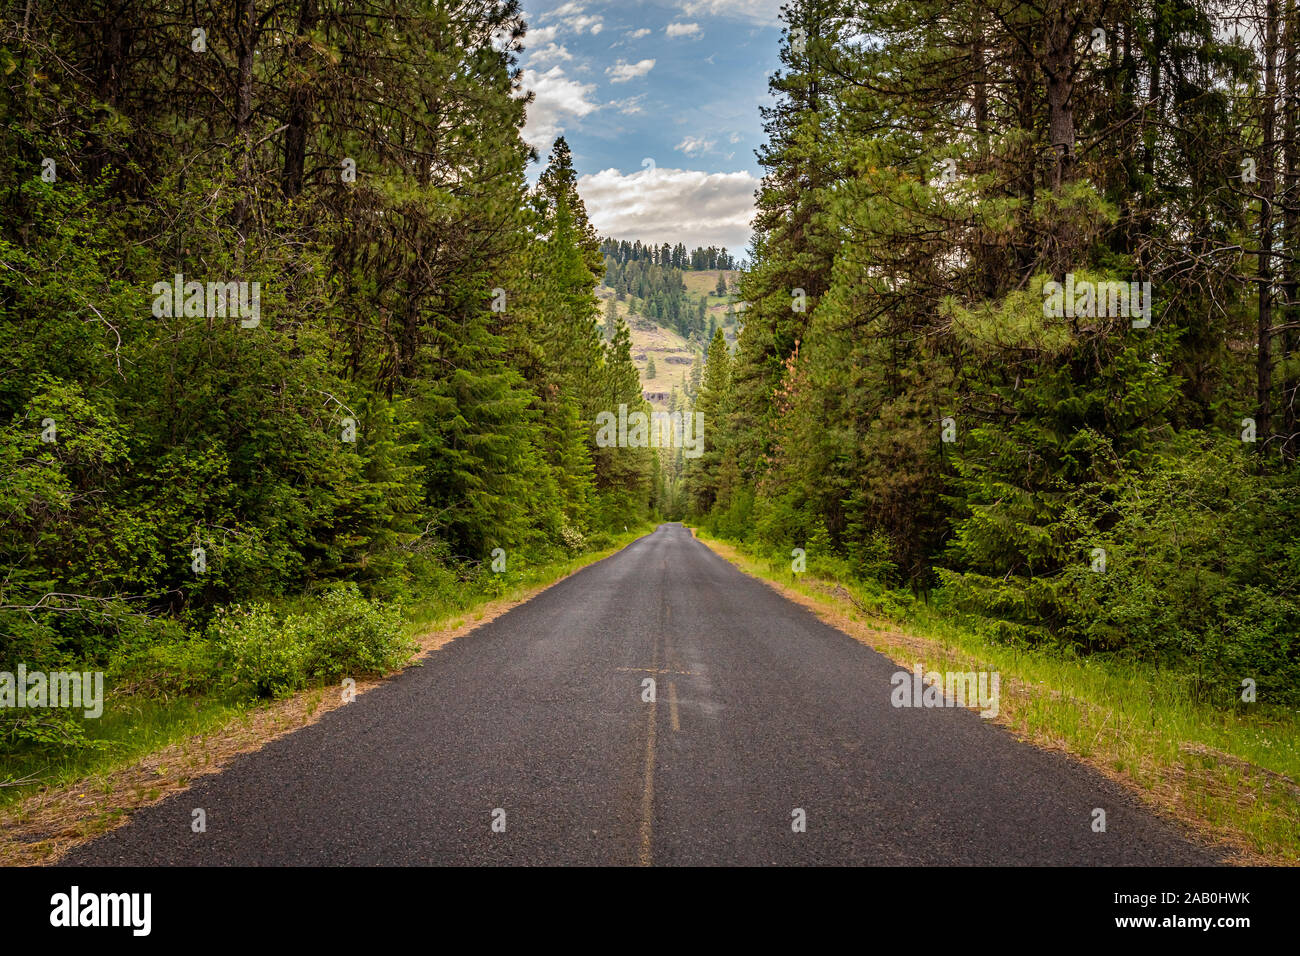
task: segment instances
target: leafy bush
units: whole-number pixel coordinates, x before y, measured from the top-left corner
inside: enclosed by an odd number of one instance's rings
[[[310,622],[308,644],[308,673],[312,678],[329,679],[394,670],[408,661],[418,645],[407,635],[405,624],[399,607],[365,599],[355,584],[349,582],[324,592],[318,612],[305,619]]]
[[[1300,603],[1293,594],[1293,582],[1300,577],[1300,550],[1287,530],[1300,512],[1300,492],[1292,478],[1263,475],[1240,441],[1187,431],[1166,442],[1144,465],[1119,470],[1103,494],[1093,485],[1081,485],[1061,501],[1057,518],[1042,528],[1044,551],[1060,556],[1061,566],[1048,576],[996,575],[938,569],[948,598],[956,609],[992,619],[982,632],[1004,643],[1054,646],[1083,653],[1105,653],[1162,665],[1186,677],[1191,695],[1228,704],[1238,699],[1243,678],[1256,680],[1261,698],[1292,703],[1300,692]]]
[[[109,669],[115,695],[140,695],[155,698],[168,698],[198,694],[212,687],[219,679],[223,661],[219,648],[209,640],[198,636],[141,647],[131,653],[118,656]]]
[[[263,603],[222,611],[212,627],[231,681],[248,687],[260,696],[285,696],[313,681],[384,672],[401,667],[417,647],[409,636],[399,607],[365,599],[351,581],[322,593],[318,606],[303,613],[277,613]]]
[[[1109,528],[1075,544],[1080,560],[1065,570],[1054,593],[1067,620],[1061,631],[1082,648],[1118,650],[1128,657],[1171,663],[1195,672],[1194,695],[1210,690],[1226,701],[1237,698],[1243,677],[1257,680],[1261,694],[1275,700],[1295,700],[1300,672],[1300,603],[1292,591],[1297,575],[1297,550],[1287,530],[1300,512],[1300,495],[1289,480],[1261,476],[1241,443],[1188,433],[1178,437],[1149,467],[1126,483],[1104,520]],[[1105,573],[1093,572],[1087,559],[1091,547],[1105,549]]]
[[[51,708],[27,709],[4,708],[0,713],[0,753],[14,750],[30,745],[52,750],[99,749],[105,746],[103,742],[89,739],[80,711]]]
[[[706,528],[721,537],[743,542],[750,541],[754,532],[754,494],[749,488],[741,488],[736,492],[730,505],[724,510],[719,510],[711,513],[705,523]]]
[[[587,545],[586,541],[581,531],[565,523],[560,529],[560,536],[563,546],[570,555],[577,555],[583,552]]]
[[[237,685],[246,685],[260,696],[286,696],[305,685],[308,671],[307,649],[300,627],[303,618],[292,616],[283,620],[265,605],[256,604],[249,607],[236,606],[219,612],[213,626],[230,679]]]

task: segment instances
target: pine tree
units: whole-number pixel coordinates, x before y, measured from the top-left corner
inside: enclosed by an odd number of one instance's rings
[[[649,449],[616,446],[596,447],[593,454],[598,498],[597,510],[600,520],[608,527],[641,520],[648,508],[651,453]],[[649,406],[644,399],[639,375],[632,358],[630,332],[625,322],[619,319],[614,338],[607,348],[601,379],[600,410],[618,417],[621,405],[626,405],[628,414],[638,411],[648,412]]]
[[[693,513],[702,515],[708,513],[716,501],[718,492],[718,468],[722,460],[725,439],[718,426],[727,408],[730,387],[731,361],[725,337],[719,329],[711,341],[694,410],[702,414],[706,431],[703,454],[688,468],[686,481],[690,507]]]
[[[612,298],[607,301],[603,331],[604,338],[606,343],[611,342],[616,331],[618,318],[617,311],[616,300]]]

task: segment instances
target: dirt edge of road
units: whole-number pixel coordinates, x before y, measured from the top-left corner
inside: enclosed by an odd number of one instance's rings
[[[1152,811],[1185,833],[1192,842],[1224,853],[1227,864],[1241,866],[1295,865],[1293,861],[1262,855],[1251,846],[1248,835],[1232,828],[1214,825],[1195,814],[1184,799],[1189,788],[1174,768],[1161,768],[1161,785],[1149,789],[1142,786],[1128,773],[1118,771],[1103,760],[1080,755],[1069,748],[1062,740],[1031,732],[1016,714],[1037,698],[1054,692],[1019,680],[1001,680],[1000,712],[991,720],[1022,741],[1043,749],[1064,753],[1072,759],[1085,764],[1121,786]],[[948,670],[954,664],[967,671],[980,662],[953,648],[945,648],[942,644],[892,628],[880,628],[857,614],[847,593],[827,585],[827,595],[811,596],[751,569],[752,561],[728,543],[698,537],[693,527],[690,532],[702,545],[746,575],[767,585],[781,596],[812,611],[823,622],[888,658],[904,669],[911,670],[919,659],[930,670]]]
[[[333,686],[306,689],[286,698],[261,705],[207,733],[185,738],[117,770],[37,792],[0,815],[0,866],[36,866],[57,864],[69,851],[126,823],[134,812],[189,788],[198,778],[222,771],[235,757],[261,749],[275,739],[308,726],[345,703]],[[407,667],[419,666],[430,654],[529,601],[556,584],[630,546],[631,541],[619,547],[593,553],[587,561],[548,582],[534,586],[519,596],[496,599],[450,617],[460,625],[438,624],[416,635],[418,649]],[[404,672],[404,668],[379,678],[357,680],[355,689],[357,697]]]

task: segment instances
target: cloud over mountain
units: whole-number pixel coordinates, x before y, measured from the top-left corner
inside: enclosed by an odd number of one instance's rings
[[[712,245],[725,246],[740,259],[748,242],[753,211],[753,195],[760,181],[748,172],[712,173],[694,170],[659,168],[626,174],[612,168],[578,178],[578,189],[594,225],[602,235],[661,243],[684,242],[689,248]]]

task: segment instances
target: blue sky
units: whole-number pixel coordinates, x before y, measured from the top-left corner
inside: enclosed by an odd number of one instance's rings
[[[529,30],[520,59],[524,86],[536,94],[523,135],[544,158],[552,141],[562,133],[573,151],[580,191],[598,231],[624,238],[701,245],[725,245],[740,258],[748,239],[753,193],[762,174],[753,153],[763,140],[758,106],[768,102],[767,79],[778,66],[780,0],[625,0],[616,3],[575,0],[523,0]]]

